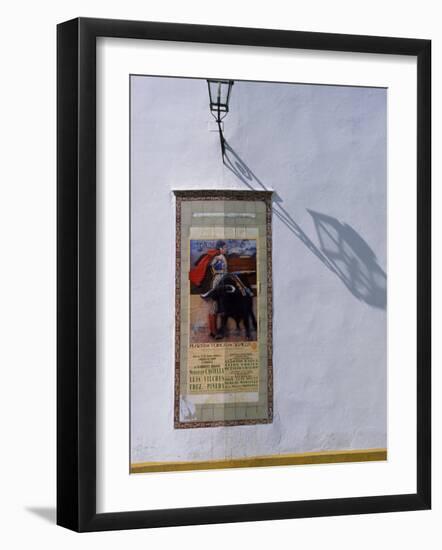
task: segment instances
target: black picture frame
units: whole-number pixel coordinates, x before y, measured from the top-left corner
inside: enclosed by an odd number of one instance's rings
[[[57,99],[57,195],[57,416],[57,524],[79,532],[249,521],[418,510],[430,509],[431,503],[431,309],[431,172],[431,40],[331,34],[322,33],[149,22],[78,18],[58,25]],[[107,37],[308,49],[314,50],[404,55],[417,57],[417,358],[417,450],[416,493],[366,497],[235,505],[109,513],[96,512],[96,272],[96,37]]]

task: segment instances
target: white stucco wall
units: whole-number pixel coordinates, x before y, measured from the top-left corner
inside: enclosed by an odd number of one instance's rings
[[[225,120],[225,136],[230,147],[228,166],[222,164],[219,142],[208,107],[207,83],[203,80],[137,77],[131,80],[131,133],[132,271],[131,412],[132,462],[221,458],[320,450],[386,447],[386,276],[386,90],[348,87],[236,82],[231,95],[231,111]],[[173,189],[245,189],[250,188],[275,190],[273,225],[274,361],[274,422],[269,425],[173,430],[174,328],[174,257],[175,227]]]

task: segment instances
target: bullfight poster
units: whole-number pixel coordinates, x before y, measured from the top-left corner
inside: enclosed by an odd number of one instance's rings
[[[272,422],[272,346],[271,207],[271,191],[211,191],[176,191],[176,301],[175,384],[174,428],[195,428],[267,423]]]

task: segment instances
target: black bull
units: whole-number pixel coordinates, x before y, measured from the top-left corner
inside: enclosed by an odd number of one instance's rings
[[[211,298],[217,301],[218,305],[218,313],[221,318],[221,325],[218,333],[218,337],[224,337],[228,318],[231,317],[236,321],[238,331],[240,328],[240,322],[243,321],[247,339],[251,338],[251,329],[250,322],[256,331],[257,324],[253,309],[253,296],[247,281],[243,277],[241,280],[245,288],[240,288],[240,286],[233,276],[226,275],[211,294]]]

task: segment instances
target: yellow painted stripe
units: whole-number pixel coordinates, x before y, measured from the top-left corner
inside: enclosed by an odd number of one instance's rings
[[[379,461],[385,461],[387,458],[387,450],[383,448],[377,448],[375,449],[347,450],[327,451],[303,453],[260,456],[251,457],[200,461],[156,462],[149,462],[135,463],[131,464],[130,473],[136,473],[178,471],[236,468],[252,467],[318,464],[350,462]]]

